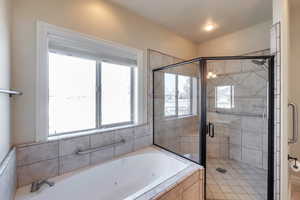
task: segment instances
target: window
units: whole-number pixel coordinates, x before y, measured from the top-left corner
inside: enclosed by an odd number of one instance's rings
[[[76,131],[96,128],[96,84],[96,61],[53,53],[49,53],[49,135],[53,134]]]
[[[165,93],[165,116],[172,116],[176,115],[176,75],[174,74],[165,73]]]
[[[217,86],[215,89],[215,93],[216,99],[215,103],[216,108],[225,109],[230,109],[234,108],[234,86]]]
[[[133,81],[134,77],[133,68],[125,66],[102,62],[101,65],[101,125],[106,126],[112,124],[128,123],[132,123],[133,119]]]
[[[165,92],[164,93],[165,96],[164,101],[165,115],[166,117],[175,116],[183,116],[195,114],[197,113],[197,78],[188,76],[174,74],[168,73],[164,73],[164,88]]]
[[[49,134],[54,135],[99,128],[120,125],[133,124],[134,94],[133,89],[134,71],[133,67],[77,57],[50,52],[49,55]]]
[[[191,90],[192,78],[187,76],[178,75],[178,115],[187,115],[191,114],[191,103],[192,105],[191,96]]]
[[[107,128],[116,128],[120,126],[141,124],[145,123],[147,114],[145,107],[147,95],[145,90],[146,82],[144,78],[146,70],[143,67],[143,51],[118,44],[94,38],[86,35],[62,28],[41,22],[37,22],[37,31],[37,69],[38,75],[37,79],[36,122],[36,141],[46,141],[50,139],[58,139],[80,134],[89,134],[97,132]]]

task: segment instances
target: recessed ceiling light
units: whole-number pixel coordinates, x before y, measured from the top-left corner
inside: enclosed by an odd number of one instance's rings
[[[210,31],[214,30],[215,29],[215,25],[211,24],[207,24],[206,26],[205,24],[204,30],[209,32]]]

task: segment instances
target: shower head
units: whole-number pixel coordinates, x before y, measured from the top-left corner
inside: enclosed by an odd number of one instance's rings
[[[253,63],[257,65],[262,67],[264,69],[262,70],[268,71],[268,66],[266,64],[266,60],[262,59],[264,60],[252,60],[252,64]]]
[[[253,63],[257,65],[265,65],[266,61],[267,60],[252,60]]]

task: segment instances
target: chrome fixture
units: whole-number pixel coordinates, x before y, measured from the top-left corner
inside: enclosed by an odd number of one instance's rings
[[[289,144],[294,144],[298,142],[298,109],[297,105],[293,103],[289,103],[288,106],[292,108],[292,122],[293,124],[292,139],[289,140]]]
[[[80,150],[80,149],[75,153],[78,155],[82,155],[98,151],[109,148],[117,146],[125,143],[126,142],[125,139],[121,139],[119,142],[111,143],[113,144],[104,145],[100,147],[91,148],[86,150]]]
[[[215,134],[215,130],[214,125],[213,123],[209,122],[207,126],[207,134],[212,138],[214,138]]]
[[[13,96],[11,95],[22,95],[22,92],[18,91],[10,90],[3,89],[0,89],[0,93],[7,94],[11,97]]]
[[[31,187],[31,192],[35,192],[39,190],[44,184],[46,184],[50,187],[54,186],[55,183],[53,182],[51,182],[47,180],[40,180],[32,182]]]
[[[294,161],[294,165],[292,165],[296,168],[298,168],[297,164],[298,158],[297,157],[293,157],[289,155],[291,154],[288,154],[288,158],[289,162],[290,160]]]
[[[252,60],[253,63],[257,65],[263,65],[267,62],[264,60]]]
[[[262,66],[264,69],[265,70],[267,71],[268,69],[267,70],[268,66],[264,65],[266,64],[266,60],[252,60],[252,64],[253,63],[257,65]]]

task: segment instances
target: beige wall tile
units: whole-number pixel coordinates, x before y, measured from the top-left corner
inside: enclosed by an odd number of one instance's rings
[[[36,164],[22,166],[17,168],[17,172],[18,186],[21,186],[29,184],[36,180],[57,176],[59,171],[58,158],[48,160],[35,163]]]
[[[88,154],[83,155],[79,155],[73,154],[75,155],[67,155],[59,158],[59,173],[62,174],[78,169],[84,167],[88,166],[90,163],[90,155]]]
[[[57,141],[55,142],[44,143],[40,144],[32,145],[24,147],[17,148],[17,164],[18,166],[25,165],[41,161],[50,159],[57,158],[58,157],[59,149],[58,143]]]
[[[89,148],[90,146],[90,138],[89,136],[85,136],[83,137],[79,137],[68,139],[63,140],[59,141],[59,155],[62,156],[73,154],[74,154],[79,150],[84,150]]]

